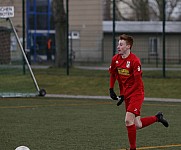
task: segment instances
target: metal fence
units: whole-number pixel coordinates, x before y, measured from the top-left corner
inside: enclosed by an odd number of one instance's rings
[[[69,44],[68,48],[69,54],[69,64],[73,66],[90,65],[94,66],[96,64],[107,67],[110,62],[112,57],[116,52],[117,37],[121,34],[125,33],[134,37],[134,44],[132,50],[132,52],[139,56],[143,66],[147,70],[152,70],[161,71],[161,76],[165,76],[165,72],[172,70],[176,70],[180,75],[181,61],[181,0],[177,0],[173,1],[169,0],[160,0],[159,3],[155,0],[151,1],[147,0],[143,1],[137,0],[112,0],[114,1],[106,0],[64,0],[65,10],[69,10],[69,37]],[[56,35],[54,17],[53,17],[51,0],[37,0],[16,2],[15,0],[10,1],[6,1],[0,2],[1,6],[13,5],[15,8],[15,16],[13,20],[20,36],[21,37],[26,39],[26,48],[30,50],[30,59],[33,64],[39,64],[54,65],[56,57],[56,50],[55,43],[60,41],[55,40],[55,33]],[[49,38],[51,38],[51,53],[47,53],[47,46]],[[27,37],[23,37],[23,21],[26,25],[24,29]],[[23,5],[25,8],[25,21],[23,18]],[[47,55],[51,55],[51,59],[48,60],[49,56]],[[169,77],[174,74],[169,73]],[[68,5],[69,9],[67,8],[66,2]]]

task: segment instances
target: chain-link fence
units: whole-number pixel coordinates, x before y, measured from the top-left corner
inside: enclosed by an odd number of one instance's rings
[[[94,40],[98,42],[101,47],[96,49],[96,48],[92,46],[93,50],[84,51],[82,48],[76,49],[76,54],[81,52],[83,50],[86,56],[91,57],[94,53],[98,59],[86,59],[86,57],[82,57],[82,61],[90,63],[91,62],[101,62],[105,64],[109,64],[114,53],[116,52],[114,44],[116,39],[119,35],[124,33],[133,36],[134,40],[134,45],[131,51],[136,54],[140,59],[143,66],[143,70],[150,72],[145,76],[161,76],[180,76],[181,66],[180,59],[181,61],[181,45],[180,47],[181,39],[181,10],[181,0],[173,1],[168,0],[164,1],[146,1],[132,0],[128,1],[124,0],[121,1],[115,0],[112,1],[104,0],[99,10],[102,10],[103,20],[101,20],[102,30],[102,41],[99,32],[97,36],[101,40],[99,40],[94,37]],[[82,16],[81,18],[85,17],[90,19],[92,15],[90,10],[85,10],[86,7],[95,9],[94,2],[88,5],[87,6],[85,1],[85,6],[78,10],[79,13],[83,11],[87,12],[82,15],[78,14],[78,16]],[[88,41],[81,37],[82,28],[80,28],[80,38],[79,43],[84,39],[85,45],[86,45],[91,41],[86,38]],[[88,27],[86,28],[86,19],[83,19],[84,24],[80,23],[84,29],[89,29]],[[95,22],[96,18],[93,18],[95,23],[97,23],[91,26],[97,29],[100,24]],[[79,59],[81,55],[76,55],[75,62]],[[93,29],[91,32],[93,33],[98,31]],[[71,26],[74,27],[74,25],[70,23]],[[172,72],[177,70],[177,73]],[[88,37],[91,35],[85,35]],[[150,74],[151,70],[153,73]]]
[[[108,68],[114,53],[116,53],[116,43],[115,41],[119,35],[124,33],[133,36],[134,40],[134,44],[132,50],[141,60],[143,67],[146,71],[156,71],[155,77],[159,71],[162,77],[164,70],[164,66],[166,69],[166,75],[172,76],[176,74],[172,71],[175,70],[180,74],[181,66],[181,0],[162,0],[158,1],[140,0],[90,0],[92,1],[84,0],[63,0],[65,18],[66,10],[68,9],[69,44],[68,48],[69,54],[69,58],[67,57],[70,65],[75,67],[83,65],[97,66],[97,68],[102,67]],[[30,52],[30,60],[32,64],[38,64],[55,65],[55,60],[58,59],[57,54],[58,49],[56,43],[61,45],[66,44],[55,37],[55,33],[57,35],[55,13],[53,13],[54,7],[51,0],[34,0],[26,1],[17,2],[12,0],[1,2],[1,6],[13,5],[15,8],[15,15],[13,21],[18,31],[18,33],[23,39],[23,5],[25,8],[25,28],[24,28],[26,35],[26,47]],[[60,11],[57,15],[61,15]]]

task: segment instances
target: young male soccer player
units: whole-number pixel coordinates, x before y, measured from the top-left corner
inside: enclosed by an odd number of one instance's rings
[[[114,100],[118,100],[117,105],[118,107],[124,100],[125,104],[126,111],[125,122],[126,126],[130,145],[130,150],[136,150],[136,130],[139,129],[143,128],[152,124],[156,122],[158,122],[162,123],[165,127],[169,126],[168,122],[163,118],[163,113],[159,112],[154,116],[147,117],[143,118],[140,117],[140,112],[142,104],[144,100],[144,87],[142,79],[142,75],[141,64],[139,59],[136,55],[131,52],[131,50],[133,43],[133,38],[130,36],[124,34],[119,37],[119,42],[117,48],[118,52],[119,53],[114,56],[113,56],[111,64],[109,69],[110,75],[110,97]],[[114,85],[116,80],[118,81],[120,91],[120,95],[118,98],[114,91]]]

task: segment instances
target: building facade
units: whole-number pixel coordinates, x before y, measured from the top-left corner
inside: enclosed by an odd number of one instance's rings
[[[148,63],[146,64],[153,63],[162,63],[163,57],[163,29],[162,22],[148,22],[150,21],[142,22],[135,22],[137,21],[132,22],[126,21],[128,22],[118,22],[120,21],[116,22],[116,31],[117,39],[121,33],[122,35],[123,33],[128,34],[134,37],[134,42],[132,50],[132,52],[138,55],[142,62],[143,63]],[[165,58],[167,61],[167,63],[171,63],[180,64],[181,62],[181,22],[166,22],[165,31]],[[113,54],[113,52],[109,50],[112,49],[112,22],[110,21],[105,21],[103,22],[104,42],[104,61],[106,62],[111,61],[111,54]]]
[[[103,21],[103,0],[69,0],[69,50],[70,58],[77,62],[110,62],[113,54],[112,27],[112,21]],[[50,37],[52,41],[52,54],[55,55],[55,42],[60,42],[55,40],[55,34],[53,16],[51,2],[53,0],[25,0],[25,7],[26,41],[26,48],[31,51],[32,61],[46,61],[47,55],[46,57],[47,42]],[[135,41],[134,43],[133,50],[141,59],[143,63],[149,63],[157,61],[160,62],[162,61],[163,52],[162,45],[162,22],[138,22],[116,22],[116,35],[119,36],[119,34],[125,33],[133,35]],[[181,63],[181,27],[180,29],[181,23],[179,22],[166,22],[166,59],[171,62]],[[14,6],[15,10],[15,15],[12,19],[13,22],[20,38],[22,38],[22,13],[22,2],[15,0],[0,1],[0,6]],[[66,5],[66,0],[64,0],[64,1]]]
[[[71,54],[73,53],[75,61],[100,61],[101,59],[103,35],[102,28],[102,0],[83,1],[81,0],[69,0],[69,44],[69,50]],[[26,19],[25,17],[26,31],[26,48],[31,51],[32,58],[35,63],[39,57],[43,60],[46,58],[47,41],[50,37],[52,41],[53,56],[55,53],[55,42],[59,42],[55,40],[55,34],[52,9],[51,0],[25,0],[25,13]],[[22,5],[22,0],[21,2],[14,0],[7,1],[1,2],[1,6],[14,6],[15,10],[15,15],[12,19],[19,36],[22,37]],[[64,2],[66,5],[66,0]]]

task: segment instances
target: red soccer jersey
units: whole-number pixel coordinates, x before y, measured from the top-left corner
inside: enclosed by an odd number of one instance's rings
[[[140,95],[144,95],[144,87],[142,79],[142,76],[141,63],[139,59],[135,54],[131,53],[130,54],[127,58],[122,58],[120,54],[116,54],[112,59],[111,65],[109,69],[110,75],[110,88],[113,88],[114,86],[115,80],[117,79],[120,89],[120,95],[124,95],[126,99],[132,96]]]

